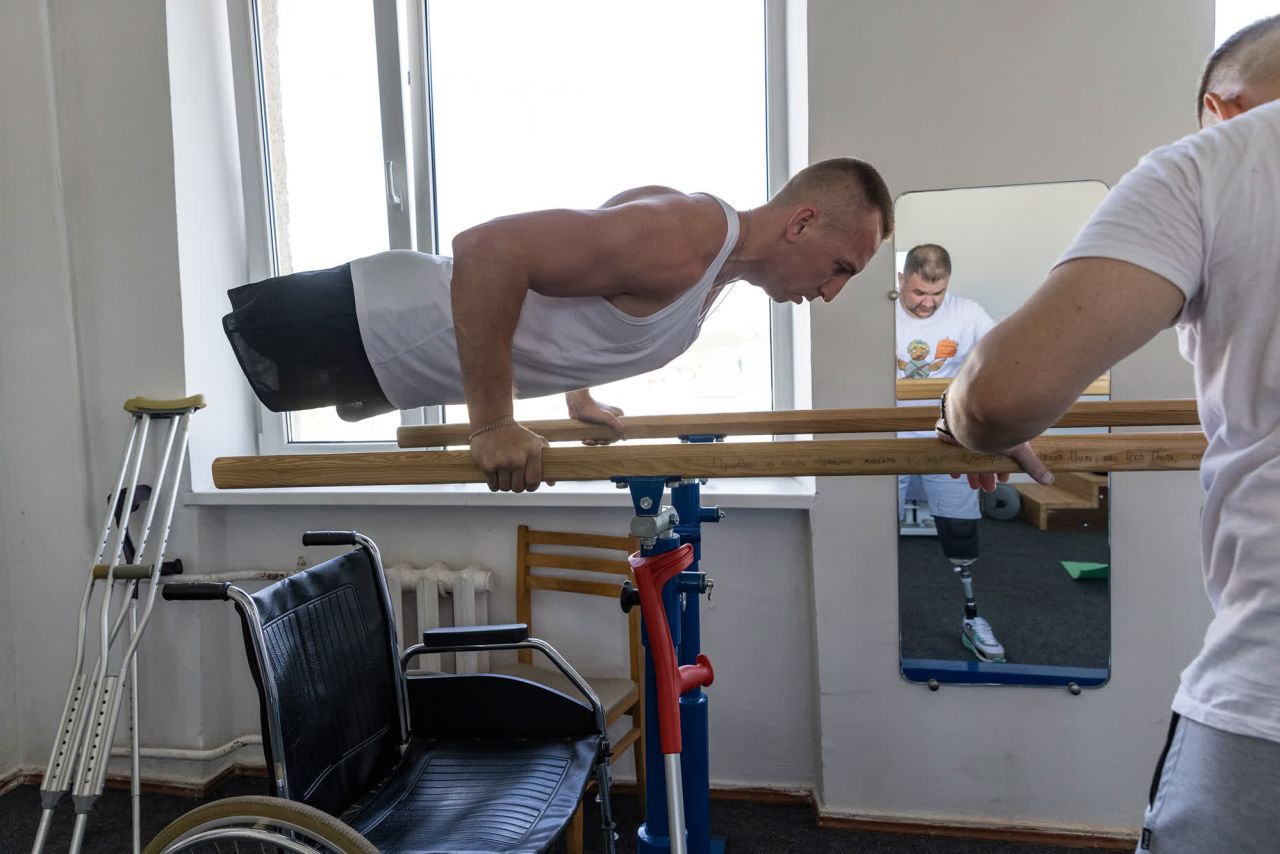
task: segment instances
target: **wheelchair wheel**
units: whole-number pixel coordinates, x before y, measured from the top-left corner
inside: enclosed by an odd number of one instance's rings
[[[266,796],[244,796],[224,799],[197,807],[172,822],[146,847],[144,854],[213,854],[226,851],[245,852],[291,852],[295,854],[380,854],[365,837],[329,814],[297,802]]]

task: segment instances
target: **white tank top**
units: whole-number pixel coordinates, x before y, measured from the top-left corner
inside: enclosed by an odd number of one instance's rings
[[[705,314],[704,303],[739,236],[737,211],[716,197],[726,216],[726,237],[719,252],[698,281],[666,307],[646,317],[632,317],[601,297],[550,297],[528,291],[511,344],[516,397],[536,397],[586,388],[658,369],[685,351],[697,338]],[[464,402],[449,291],[452,273],[452,258],[396,249],[355,260],[350,264],[359,326],[368,359],[387,399],[399,408]]]

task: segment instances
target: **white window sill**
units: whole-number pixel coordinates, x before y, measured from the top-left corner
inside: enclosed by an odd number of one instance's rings
[[[325,487],[275,489],[199,490],[187,494],[184,503],[189,506],[225,506],[248,507],[279,506],[374,506],[575,507],[630,506],[629,492],[609,482],[571,482],[549,487],[545,485],[535,492],[522,494],[492,493],[482,483],[433,486]],[[816,502],[814,478],[809,477],[779,477],[775,478],[725,478],[708,482],[701,491],[703,505],[747,509],[810,509]]]

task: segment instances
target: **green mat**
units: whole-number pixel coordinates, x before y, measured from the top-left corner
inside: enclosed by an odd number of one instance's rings
[[[1109,577],[1109,565],[1105,563],[1070,561],[1059,561],[1074,580],[1097,579],[1105,579]]]

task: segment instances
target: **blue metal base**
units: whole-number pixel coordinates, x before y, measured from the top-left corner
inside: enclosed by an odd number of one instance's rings
[[[668,836],[649,837],[647,830],[647,826],[642,824],[637,832],[637,854],[667,854],[670,850],[670,840]],[[709,840],[708,854],[724,854],[726,847],[726,838],[719,836],[712,836]]]
[[[637,832],[637,844],[636,849],[639,854],[667,854],[670,850],[670,837],[666,835],[666,828],[662,829],[664,835],[656,836],[650,836],[646,824],[641,824]]]
[[[667,854],[670,850],[669,837],[665,836],[655,837],[648,837],[646,825],[641,825],[637,837],[637,854]],[[718,836],[712,836],[709,841],[708,854],[724,854],[726,847],[726,838]]]
[[[1109,668],[1090,668],[991,662],[902,658],[900,671],[907,680],[927,683],[931,678],[941,683],[964,684],[1055,685],[1066,686],[1073,683],[1081,687],[1101,687],[1109,681]]]

